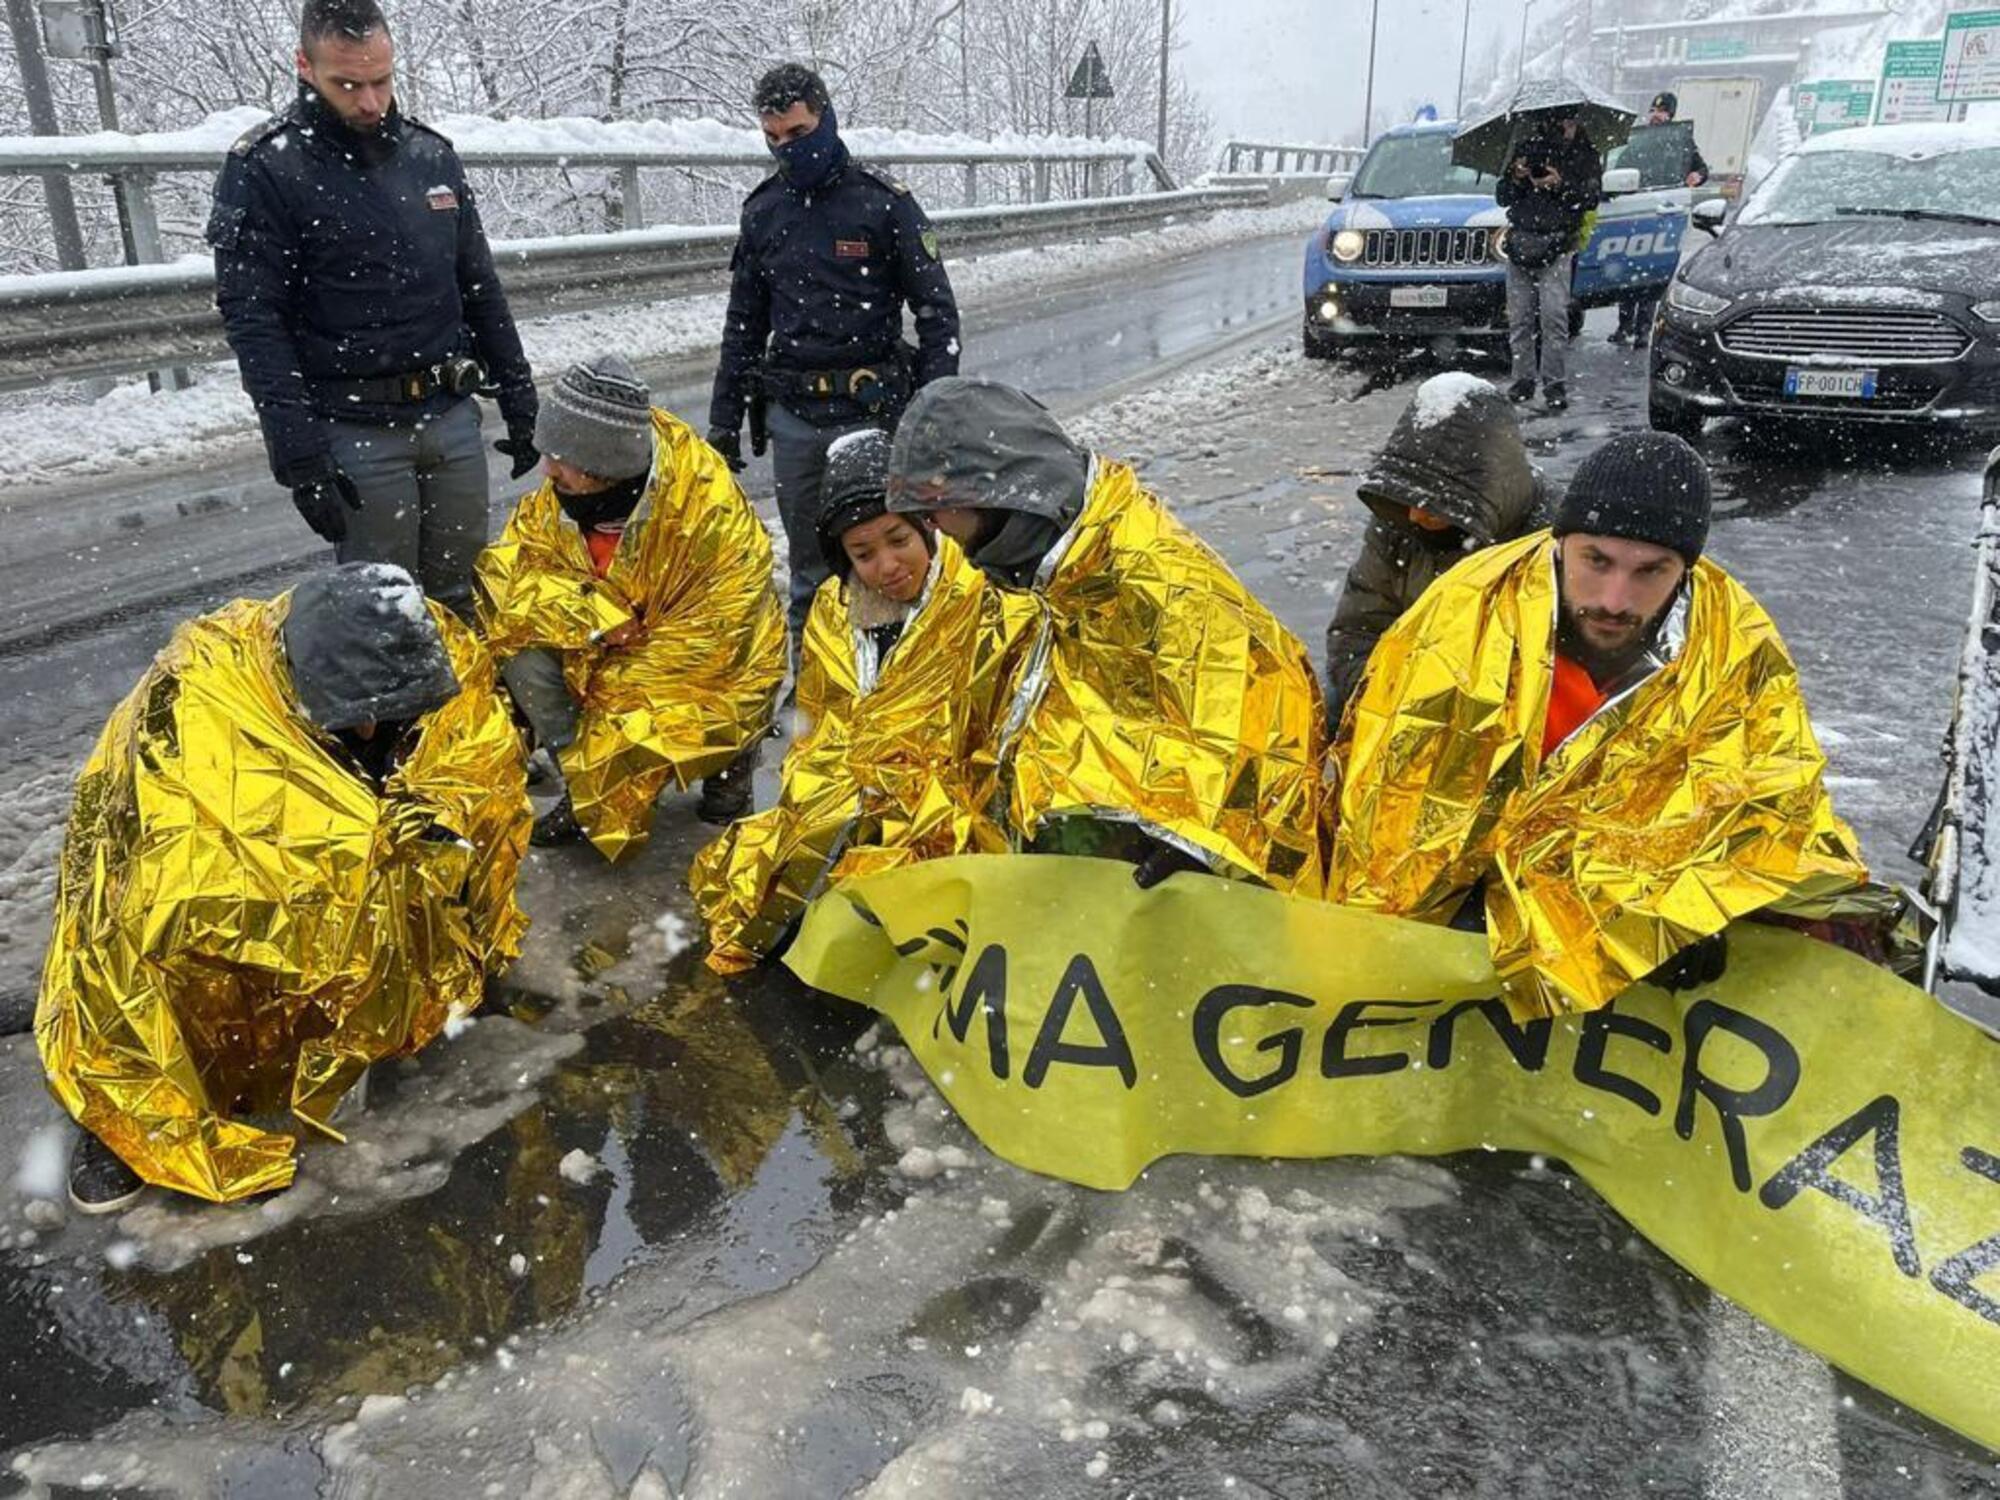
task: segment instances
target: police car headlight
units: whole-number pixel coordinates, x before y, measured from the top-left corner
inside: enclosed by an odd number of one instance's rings
[[[1335,259],[1344,263],[1351,263],[1361,258],[1366,248],[1366,237],[1363,232],[1352,229],[1344,229],[1334,233],[1329,239],[1329,249]]]
[[[1508,230],[1503,227],[1493,231],[1489,238],[1489,257],[1496,262],[1506,260],[1506,248],[1508,241]]]
[[[1667,304],[1676,310],[1693,316],[1706,317],[1717,315],[1731,306],[1731,299],[1699,289],[1678,278],[1670,284],[1666,297]]]

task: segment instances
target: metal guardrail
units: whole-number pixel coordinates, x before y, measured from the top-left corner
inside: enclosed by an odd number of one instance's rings
[[[28,388],[57,380],[138,373],[170,365],[225,357],[228,351],[214,303],[213,267],[192,262],[16,279],[0,289],[0,390]],[[516,317],[524,319],[615,304],[662,299],[723,286],[737,230],[731,226],[636,231],[529,241],[495,241],[494,252]],[[1172,216],[1269,203],[1268,189],[1253,186],[1208,188],[1099,199],[940,211],[931,216],[947,251],[989,250],[1159,223]]]
[[[2000,873],[1987,866],[2000,842],[2000,747],[1994,736],[2000,728],[2000,449],[1988,460],[1975,554],[1973,599],[1955,681],[1953,714],[1945,748],[1946,782],[1922,851],[1927,868],[1924,893],[1939,918],[1926,953],[1924,985],[1934,993],[1944,981],[1966,982],[2000,996],[2000,972],[1986,959],[1975,965],[1954,957],[1952,937],[1959,924],[1991,920],[1989,911],[1967,908],[1967,887],[1990,890]]]
[[[1224,144],[1221,155],[1222,170],[1225,174],[1272,175],[1323,175],[1354,172],[1365,155],[1365,147],[1279,144],[1232,140]],[[1273,160],[1270,169],[1266,167],[1266,156]]]

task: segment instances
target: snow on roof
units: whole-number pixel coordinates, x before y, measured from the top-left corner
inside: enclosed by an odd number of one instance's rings
[[[1916,123],[1863,127],[1825,133],[1811,138],[1800,149],[1801,154],[1813,155],[1834,152],[1868,152],[1914,159],[1980,149],[2000,149],[2000,126],[1982,120],[1953,123]]]
[[[479,115],[456,114],[424,118],[424,122],[447,136],[467,159],[497,156],[544,156],[554,161],[583,155],[654,154],[768,158],[768,150],[759,129],[707,119],[664,119],[605,121],[579,117],[499,120]],[[240,136],[271,118],[269,112],[257,106],[239,106],[214,113],[197,125],[179,131],[136,134],[106,131],[65,137],[0,137],[0,157],[33,156],[77,165],[151,157],[173,161],[213,157],[217,163]],[[865,127],[843,129],[843,138],[857,157],[936,157],[948,159],[1004,155],[1034,158],[1147,156],[1154,148],[1144,140],[1002,133],[988,137]]]
[[[1417,390],[1414,402],[1413,423],[1419,431],[1432,428],[1446,421],[1462,407],[1482,394],[1491,394],[1494,388],[1485,380],[1465,372],[1447,372],[1424,381]]]

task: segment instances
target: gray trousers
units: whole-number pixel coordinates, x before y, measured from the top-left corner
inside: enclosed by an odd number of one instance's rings
[[[527,648],[500,664],[500,674],[512,698],[532,730],[536,745],[556,754],[571,745],[577,736],[581,713],[580,706],[570,694],[559,653],[545,648]]]
[[[1539,376],[1544,385],[1565,383],[1569,340],[1569,307],[1573,254],[1564,254],[1545,267],[1530,271],[1509,263],[1507,267],[1507,305],[1513,382],[1531,382]],[[1539,342],[1539,373],[1536,365]]]
[[[528,648],[500,665],[500,674],[512,698],[532,730],[536,745],[555,755],[573,744],[579,731],[581,708],[569,691],[559,653],[546,648]],[[726,781],[754,773],[761,759],[761,741],[754,741],[737,760],[705,780]]]
[[[347,515],[347,538],[336,548],[340,562],[388,562],[405,568],[426,592],[469,621],[473,614],[473,567],[488,537],[489,478],[476,403],[468,397],[419,425],[387,427],[337,421],[330,423],[333,459],[359,490],[360,509]]]
[[[768,412],[776,500],[787,543],[789,573],[788,623],[796,647],[810,612],[812,597],[830,572],[820,551],[816,529],[827,450],[834,441],[846,433],[879,425],[868,421],[827,428],[819,428],[774,402]]]

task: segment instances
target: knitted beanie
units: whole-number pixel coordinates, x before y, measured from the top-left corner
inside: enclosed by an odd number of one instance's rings
[[[596,478],[613,481],[630,479],[651,470],[654,439],[649,388],[622,356],[607,354],[568,367],[541,401],[537,419],[535,441],[539,450]]]
[[[1629,432],[1610,439],[1589,455],[1577,469],[1558,507],[1553,532],[1558,536],[1579,533],[1652,543],[1678,552],[1691,567],[1703,551],[1711,522],[1712,490],[1706,464],[1690,445],[1679,437],[1656,432]]]

